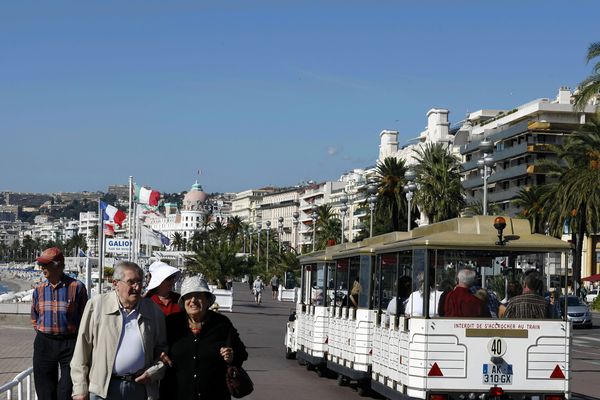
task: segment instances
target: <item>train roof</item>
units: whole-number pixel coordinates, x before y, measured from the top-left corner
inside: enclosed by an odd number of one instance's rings
[[[531,252],[556,251],[566,251],[570,249],[570,244],[554,237],[540,234],[531,234],[529,220],[509,217],[505,216],[506,226],[503,232],[504,239],[510,239],[502,246],[496,244],[498,240],[498,232],[493,226],[496,216],[474,216],[457,218],[416,228],[408,232],[393,232],[366,239],[360,242],[335,245],[300,257],[302,263],[323,262],[351,256],[386,253],[409,248],[427,248],[473,250],[495,250]]]

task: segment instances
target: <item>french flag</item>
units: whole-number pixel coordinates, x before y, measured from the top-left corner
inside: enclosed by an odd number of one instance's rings
[[[103,220],[113,223],[113,222],[120,226],[122,226],[123,221],[127,218],[126,214],[122,211],[111,205],[104,202],[100,201],[101,211],[102,209]]]

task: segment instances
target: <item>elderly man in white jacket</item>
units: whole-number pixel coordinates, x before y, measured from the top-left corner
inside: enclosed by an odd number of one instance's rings
[[[153,400],[158,398],[158,382],[163,377],[165,366],[161,358],[169,362],[164,353],[167,349],[165,322],[164,315],[156,304],[149,299],[141,297],[143,278],[143,271],[136,263],[121,261],[116,266],[113,277],[114,291],[97,296],[87,303],[83,314],[73,358],[71,362],[71,376],[73,383],[73,400],[84,400],[89,396],[90,400],[102,399],[121,400]]]

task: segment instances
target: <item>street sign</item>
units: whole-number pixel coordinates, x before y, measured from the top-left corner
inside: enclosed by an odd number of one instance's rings
[[[115,239],[111,238],[106,240],[105,247],[107,253],[120,254],[128,254],[130,250],[131,246],[131,240],[123,239]]]

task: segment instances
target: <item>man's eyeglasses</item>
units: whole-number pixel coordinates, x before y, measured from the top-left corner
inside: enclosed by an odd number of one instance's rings
[[[141,288],[143,284],[143,282],[141,281],[135,281],[127,280],[129,281],[119,280],[119,282],[123,282],[124,283],[130,287],[132,287],[136,286]]]
[[[50,267],[55,267],[59,265],[59,263],[55,261],[52,261],[48,263],[42,263],[38,262],[38,266],[42,269]]]

